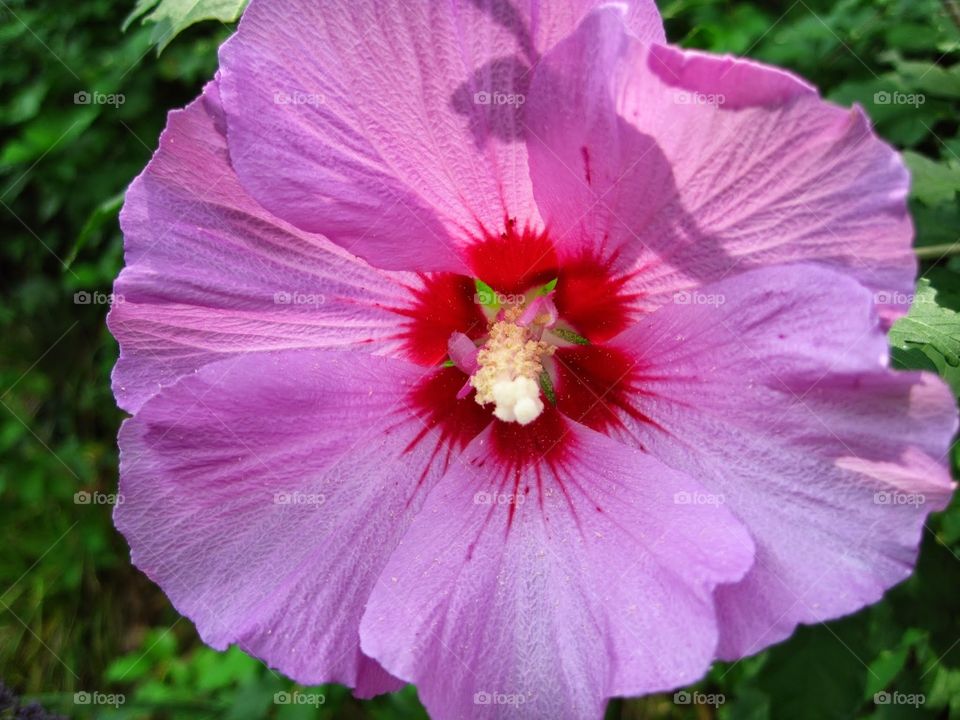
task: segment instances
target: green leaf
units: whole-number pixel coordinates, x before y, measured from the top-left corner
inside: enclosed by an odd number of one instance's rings
[[[558,278],[555,278],[540,288],[537,293],[539,295],[547,295],[551,292],[556,288],[558,282]]]
[[[892,599],[900,623],[925,632],[931,644],[931,652],[927,660],[921,663],[925,672],[936,666],[960,669],[960,643],[954,643],[960,635],[960,615],[956,611],[956,589],[960,583],[960,564],[956,559],[956,549],[946,546],[932,532],[925,532],[918,561],[912,577]],[[956,512],[955,503],[950,510]]]
[[[781,720],[807,720],[811,718],[834,719],[838,720],[855,717],[865,692],[867,671],[860,658],[864,655],[865,628],[861,616],[825,625],[799,628],[789,642],[774,647],[769,654],[769,659],[758,677],[758,686],[770,695],[771,717]]]
[[[257,661],[244,653],[237,646],[233,646],[225,652],[218,652],[210,648],[202,647],[197,650],[192,659],[191,666],[195,670],[196,684],[197,688],[202,691],[217,690],[239,684],[255,677],[258,669]]]
[[[891,357],[895,368],[903,370],[922,370],[937,373],[937,367],[931,359],[921,350],[916,348],[906,349],[895,347],[891,347]]]
[[[960,66],[946,67],[931,62],[907,61],[894,57],[894,67],[905,83],[914,89],[943,97],[960,98]]]
[[[928,278],[921,278],[913,304],[908,315],[897,322],[890,331],[890,341],[893,348],[906,351],[919,350],[932,362],[939,372],[951,385],[955,393],[960,397],[960,313],[957,309],[960,305],[960,296],[948,298],[952,308],[946,305],[947,294],[942,301]],[[898,357],[902,361],[909,361],[909,357],[902,354]]]
[[[908,151],[903,153],[903,158],[911,172],[912,178],[911,194],[929,206],[955,201],[956,195],[960,190],[960,168],[943,162],[937,162],[915,152]]]
[[[144,662],[140,656],[132,655],[127,655],[113,660],[104,672],[104,678],[109,681],[114,682],[123,681],[132,682],[141,678],[150,672],[152,666],[150,662]]]
[[[938,665],[931,669],[932,681],[928,692],[929,696],[926,701],[932,706],[941,708],[948,705],[952,707],[957,704],[957,699],[960,694],[960,671]],[[951,713],[948,717],[956,717],[956,713]]]
[[[151,41],[156,46],[159,55],[174,37],[193,24],[207,20],[216,20],[222,23],[233,23],[238,19],[248,0],[138,0],[134,9],[124,22],[122,29],[126,30],[135,20],[140,19],[143,24],[154,24]]]
[[[114,660],[106,670],[103,677],[110,682],[130,682],[141,678],[149,673],[153,667],[173,657],[176,652],[176,637],[167,629],[156,628],[151,630],[144,636],[141,649],[130,653]]]
[[[960,203],[954,202],[940,204],[932,207],[913,197],[910,203],[910,210],[916,229],[915,248],[918,252],[918,257],[922,257],[926,254],[931,252],[935,253],[932,259],[937,259],[955,242],[960,238]],[[936,253],[937,247],[945,248]]]
[[[867,677],[867,684],[864,696],[866,700],[872,699],[875,694],[885,689],[902,670],[905,664],[911,648],[909,642],[904,642],[900,647],[882,650],[877,657],[869,665],[869,671]]]
[[[476,301],[482,305],[495,310],[499,308],[498,294],[492,287],[481,280],[475,279],[476,295]]]
[[[226,696],[232,700],[223,716],[224,720],[257,720],[271,716],[270,709],[277,706],[274,701],[276,692],[289,690],[287,683],[283,681],[275,674],[263,674],[239,684],[235,692]],[[312,710],[311,705],[301,706]],[[287,705],[280,708],[294,706]]]
[[[64,260],[64,267],[66,271],[71,266],[80,250],[85,246],[90,237],[108,222],[116,218],[123,203],[125,191],[122,191],[104,201],[89,215],[68,255]]]

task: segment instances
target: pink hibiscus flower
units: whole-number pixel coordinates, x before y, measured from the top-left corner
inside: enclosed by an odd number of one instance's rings
[[[875,137],[862,110],[833,107],[791,74],[755,63],[669,47],[652,1],[594,7],[592,0],[416,2],[253,0],[236,35],[222,47],[220,73],[194,104],[172,114],[156,155],[128,192],[122,218],[127,253],[109,323],[122,348],[114,376],[118,404],[133,415],[120,430],[122,503],[115,514],[134,559],[215,649],[235,643],[301,683],[339,682],[365,697],[413,682],[434,717],[601,717],[606,698],[671,689],[700,679],[713,660],[738,658],[786,638],[797,625],[835,618],[873,602],[911,571],[926,513],[944,507],[953,488],[943,458],[956,427],[956,408],[945,385],[929,374],[890,371],[884,330],[904,309],[915,275],[905,169],[895,152]]]

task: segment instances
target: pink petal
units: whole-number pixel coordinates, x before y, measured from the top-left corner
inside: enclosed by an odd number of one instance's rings
[[[702,489],[690,478],[585,427],[564,422],[570,449],[555,465],[542,464],[519,475],[495,462],[490,429],[478,436],[431,495],[382,574],[370,600],[361,625],[362,648],[396,675],[416,683],[420,697],[435,720],[466,717],[500,717],[512,710],[522,717],[601,718],[605,697],[665,690],[697,680],[709,667],[716,641],[712,589],[741,577],[753,560],[750,537],[720,502],[699,504],[683,502]]]
[[[322,233],[381,268],[464,271],[459,250],[484,228],[499,234],[508,216],[539,225],[539,215],[531,194],[524,137],[524,108],[531,70],[542,53],[570,31],[595,1],[557,0],[542,3],[428,2],[253,0],[236,35],[221,50],[222,83],[232,160],[246,188],[267,208],[305,230]],[[663,40],[662,26],[653,0],[637,0],[630,13],[631,28],[645,40]]]
[[[546,322],[541,324],[541,327],[552,327],[555,323],[558,317],[558,311],[550,295],[535,297],[527,306],[518,320],[519,325],[529,326],[534,323],[539,316],[546,316]]]
[[[622,413],[625,440],[647,449],[661,460],[698,478],[711,492],[724,494],[729,506],[748,527],[757,545],[757,562],[743,581],[718,590],[721,624],[720,658],[731,659],[755,652],[788,636],[799,623],[819,622],[847,614],[879,599],[886,589],[910,575],[927,513],[945,507],[953,490],[945,458],[958,422],[954,400],[944,383],[930,374],[895,372],[887,368],[886,339],[875,314],[871,292],[848,277],[822,267],[800,265],[751,271],[691,293],[684,293],[617,338],[615,344],[637,361],[635,413]]]
[[[130,543],[133,562],[162,588],[179,611],[191,619],[205,642],[220,650],[234,643],[301,683],[337,682],[353,686],[363,695],[397,689],[401,684],[360,651],[357,628],[367,598],[388,557],[444,468],[433,447],[439,431],[429,431],[410,414],[408,392],[421,381],[422,369],[401,361],[348,351],[298,350],[244,355],[207,365],[149,399],[120,432],[122,502],[115,511],[115,523]]]
[[[362,346],[370,352],[389,353],[398,351],[398,316],[385,309],[406,302],[408,294],[399,284],[413,282],[413,277],[379,272],[320,236],[306,234],[270,215],[241,189],[227,159],[225,140],[217,126],[219,114],[216,83],[209,83],[202,97],[183,110],[172,112],[154,158],[129,189],[120,219],[125,237],[126,266],[115,283],[115,293],[123,299],[112,307],[108,323],[122,350],[114,374],[114,390],[119,406],[133,413],[157,391],[210,362],[250,352],[305,347]]]
[[[638,42],[628,36],[615,7],[591,14],[571,37],[558,45],[536,69],[527,110],[531,130],[530,159],[535,196],[553,237],[568,254],[589,246],[615,256],[622,272],[639,271],[626,289],[641,294],[644,310],[669,302],[673,293],[755,267],[800,261],[817,261],[844,270],[875,292],[888,320],[907,309],[916,263],[911,248],[912,228],[906,205],[909,177],[900,157],[874,134],[861,109],[848,110],[823,101],[809,85],[786,72],[748,61]]]

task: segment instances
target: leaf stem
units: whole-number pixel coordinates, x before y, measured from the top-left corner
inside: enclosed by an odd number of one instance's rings
[[[931,259],[938,260],[948,256],[960,254],[960,240],[950,243],[935,245],[915,248],[916,256],[921,259]]]

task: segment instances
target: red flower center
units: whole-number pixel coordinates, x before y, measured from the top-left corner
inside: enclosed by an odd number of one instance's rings
[[[441,440],[435,453],[445,452],[446,462],[492,422],[493,450],[505,467],[520,468],[540,462],[555,463],[571,448],[567,422],[572,420],[604,433],[618,426],[620,413],[639,415],[633,404],[642,370],[628,355],[605,342],[626,328],[633,318],[632,305],[635,298],[625,291],[626,277],[615,275],[610,261],[588,254],[562,258],[546,233],[539,233],[527,227],[520,231],[512,220],[501,235],[486,234],[467,250],[467,263],[474,277],[450,273],[422,275],[422,286],[412,290],[411,306],[395,310],[406,318],[402,336],[410,360],[431,369],[411,392],[411,404],[425,426],[417,442],[432,428],[439,427]],[[477,403],[474,390],[459,400],[457,394],[471,378],[461,369],[444,364],[448,359],[448,341],[453,333],[464,333],[481,347],[488,338],[493,319],[478,299],[477,279],[488,285],[503,298],[520,298],[556,280],[552,298],[558,312],[557,326],[561,339],[541,363],[549,378],[550,393],[544,393],[542,413],[526,426],[496,419],[488,406]]]

